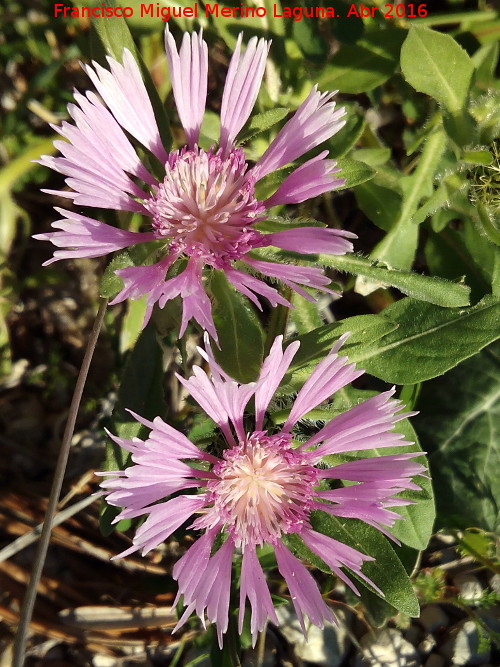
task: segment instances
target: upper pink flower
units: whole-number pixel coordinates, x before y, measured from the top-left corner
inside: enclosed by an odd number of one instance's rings
[[[401,413],[402,402],[392,399],[394,389],[371,398],[335,417],[303,444],[294,443],[293,428],[306,414],[363,373],[338,352],[346,337],[341,337],[304,383],[282,428],[265,422],[265,412],[301,343],[293,341],[283,352],[281,336],[276,339],[256,382],[241,385],[229,378],[215,361],[206,334],[206,349],[198,349],[209,365],[211,378],[198,366],[189,380],[178,378],[210,418],[216,423],[225,442],[220,456],[198,448],[182,434],[157,417],[152,423],[137,415],[133,416],[150,430],[147,440],[110,437],[131,453],[132,464],[124,470],[100,473],[109,478],[101,483],[110,504],[123,508],[114,521],[147,516],[136,532],[132,546],[117,557],[142,550],[143,555],[160,544],[195,515],[189,527],[203,533],[172,569],[186,609],[177,627],[183,624],[193,611],[216,624],[220,644],[227,629],[232,560],[235,550],[242,554],[239,625],[241,633],[247,597],[251,607],[251,629],[254,640],[268,619],[278,621],[256,550],[261,545],[272,545],[279,570],[284,578],[303,630],[305,614],[317,626],[334,618],[309,571],[284,544],[287,535],[294,534],[356,593],[358,589],[341,568],[346,568],[379,591],[362,571],[363,563],[374,558],[313,529],[310,516],[313,511],[362,520],[391,537],[388,530],[400,516],[393,508],[411,503],[399,497],[400,491],[420,489],[411,478],[424,472],[424,466],[412,460],[419,452],[382,455],[369,458],[353,458],[352,452],[411,444],[392,428],[399,421],[416,413]],[[349,461],[336,465],[326,464],[324,456],[349,453]],[[254,415],[244,420],[245,408],[253,397]]]
[[[62,218],[51,225],[60,231],[36,235],[38,239],[50,241],[59,248],[46,264],[68,257],[95,257],[148,241],[158,241],[157,263],[117,270],[125,285],[112,303],[147,295],[147,321],[156,302],[160,307],[179,294],[183,300],[182,335],[191,316],[216,339],[210,301],[203,288],[203,266],[225,270],[229,281],[260,308],[258,295],[266,298],[273,304],[291,305],[276,290],[252,274],[256,273],[281,280],[307,298],[312,298],[299,284],[327,292],[329,281],[320,268],[293,266],[255,259],[248,253],[268,245],[301,253],[343,254],[352,251],[349,232],[317,227],[303,227],[265,234],[256,228],[270,206],[298,203],[338,187],[345,181],[334,176],[339,170],[324,150],[295,169],[268,200],[257,200],[254,187],[259,180],[318,146],[344,126],[344,108],[337,109],[331,93],[318,93],[316,86],[255,165],[249,167],[243,150],[235,144],[236,138],[251,114],[263,75],[270,43],[253,36],[242,55],[240,34],[229,66],[222,101],[219,146],[204,150],[197,145],[206,102],[208,61],[207,46],[200,34],[185,34],[179,53],[167,26],[166,49],[175,102],[186,136],[187,146],[169,153],[163,148],[153,109],[134,57],[125,48],[121,64],[108,56],[109,71],[96,63],[84,67],[99,94],[75,92],[75,103],[67,106],[74,123],[65,122],[53,128],[67,140],[54,142],[63,156],[42,156],[40,163],[62,173],[70,190],[47,191],[72,200],[77,205],[136,212],[149,218],[149,232],[125,232],[73,211],[57,208]],[[164,169],[164,177],[159,181],[141,161],[127,134],[149,151]],[[188,259],[180,274],[172,266],[179,257]]]

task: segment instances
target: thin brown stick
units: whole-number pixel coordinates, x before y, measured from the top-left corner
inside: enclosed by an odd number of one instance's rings
[[[99,308],[88,342],[81,368],[78,376],[70,406],[67,421],[57,462],[42,531],[38,545],[30,581],[25,594],[20,614],[20,620],[14,646],[13,667],[23,667],[25,654],[25,648],[28,630],[32,616],[38,587],[45,561],[51,534],[54,518],[59,500],[77,416],[88,373],[108,303],[107,299],[102,299]]]

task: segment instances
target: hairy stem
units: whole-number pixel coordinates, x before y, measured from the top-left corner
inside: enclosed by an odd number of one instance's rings
[[[32,616],[38,588],[45,561],[57,506],[59,500],[77,416],[88,373],[108,303],[107,299],[102,299],[91,332],[70,405],[69,412],[55,471],[47,509],[30,579],[23,602],[20,614],[20,619],[14,647],[13,667],[22,667],[24,663],[26,640],[29,626]]]

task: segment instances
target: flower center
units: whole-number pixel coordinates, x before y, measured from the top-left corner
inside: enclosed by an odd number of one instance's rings
[[[214,506],[208,510],[207,518],[212,526],[217,522],[226,523],[237,545],[271,543],[275,542],[282,533],[296,532],[307,518],[311,504],[312,488],[318,479],[316,470],[303,456],[291,447],[291,437],[288,433],[268,436],[263,432],[255,432],[248,437],[247,441],[224,453],[224,460],[212,470],[218,479],[208,483],[208,487]]]
[[[170,153],[166,166],[166,174],[155,195],[144,204],[153,216],[153,227],[158,239],[170,239],[170,250],[192,256],[199,256],[217,268],[224,268],[227,261],[237,259],[254,247],[260,245],[261,233],[249,228],[260,218],[264,210],[263,204],[254,198],[254,179],[247,169],[244,153],[241,149],[235,149],[226,157],[222,157],[220,151],[214,153],[212,149],[205,151],[197,147],[191,150],[186,148]]]

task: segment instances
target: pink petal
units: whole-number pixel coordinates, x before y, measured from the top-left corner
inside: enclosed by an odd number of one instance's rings
[[[270,401],[287,370],[300,345],[298,341],[291,343],[284,352],[282,348],[283,336],[277,336],[268,355],[264,361],[259,377],[256,384],[255,399],[255,408],[256,430],[261,430],[263,423],[264,415]]]
[[[337,296],[339,295],[326,287],[330,283],[330,279],[325,275],[321,269],[314,267],[290,265],[245,258],[243,261],[255,270],[267,276],[278,279],[285,284],[308,300],[314,302],[314,298],[304,290],[300,288],[297,283],[311,287],[321,291]]]
[[[221,130],[220,145],[223,151],[227,151],[234,142],[237,135],[247,120],[252,110],[256,100],[265,68],[266,60],[271,43],[253,36],[249,41],[244,55],[240,63],[240,54],[242,38],[242,33],[240,33],[232,56],[227,75],[223,95],[221,109]]]
[[[278,189],[265,203],[267,208],[282,204],[294,204],[299,203],[340,187],[345,184],[345,178],[333,178],[333,174],[340,172],[340,168],[336,168],[337,162],[323,159],[329,152],[324,151],[317,156],[307,161],[296,169],[286,178]]]
[[[98,257],[139,243],[154,240],[154,233],[139,233],[118,229],[96,220],[65,209],[57,208],[55,210],[65,217],[60,220],[53,222],[51,226],[62,231],[34,235],[33,238],[52,242],[56,246],[65,250],[56,250],[53,257],[42,265],[46,266],[61,259],[85,257]]]
[[[335,111],[335,102],[330,101],[336,93],[319,93],[316,85],[291,119],[286,124],[278,134],[258,162],[255,168],[255,172],[259,179],[294,160],[332,136],[342,128],[346,121],[341,119],[345,113],[344,107]]]
[[[355,369],[355,364],[347,364],[348,357],[339,357],[337,353],[349,334],[344,334],[333,347],[329,354],[317,365],[299,392],[288,418],[283,427],[284,431],[290,430],[292,426],[308,412],[358,377],[365,371]]]
[[[315,227],[302,227],[283,231],[266,235],[265,240],[270,245],[302,254],[313,254],[320,253],[336,255],[340,255],[353,251],[353,246],[351,242],[345,239],[351,238],[355,238],[355,235],[345,231],[334,229]]]
[[[147,305],[143,325],[145,327],[151,316],[152,310],[156,302],[158,302],[163,293],[166,273],[177,257],[176,255],[164,257],[159,263],[151,265],[128,267],[116,271],[124,283],[124,287],[114,299],[109,303],[112,305],[119,303],[129,298],[135,300],[147,295],[146,301]]]
[[[216,624],[219,644],[222,648],[222,635],[227,631],[231,577],[232,556],[234,549],[234,544],[231,539],[227,540],[214,555],[207,561],[207,550],[213,537],[207,533],[205,537],[197,541],[205,540],[196,550],[190,558],[185,560],[181,569],[174,570],[174,577],[182,578],[182,587],[179,579],[180,588],[178,592],[185,591],[185,602],[188,606],[185,612],[174,629],[174,632],[185,622],[194,609],[204,624],[203,616],[205,611],[208,619]],[[186,570],[187,565],[196,565],[200,567],[202,577],[194,572],[190,575]]]
[[[156,417],[152,423],[144,419],[130,410],[127,411],[141,423],[152,429],[146,441],[149,448],[158,451],[162,451],[170,457],[192,459],[200,459],[209,461],[213,463],[219,460],[208,453],[202,451],[195,445],[183,434],[163,421],[160,417]]]
[[[105,69],[95,62],[92,63],[94,68],[84,64],[84,69],[91,79],[102,98],[120,125],[147,148],[162,162],[166,162],[167,154],[162,143],[151,103],[138,66],[132,54],[128,49],[123,49],[123,65],[108,56],[107,60],[111,71]]]
[[[208,531],[197,540],[176,563],[173,568],[172,575],[173,579],[178,581],[179,589],[174,605],[176,605],[181,595],[184,597],[184,606],[188,606],[196,601],[195,594],[196,589],[204,575],[208,565],[212,548],[217,530]],[[173,632],[175,632],[182,624],[180,620]]]
[[[201,327],[209,332],[212,337],[217,342],[217,334],[211,312],[211,305],[210,300],[204,289],[202,282],[202,263],[195,259],[191,259],[183,272],[177,276],[169,280],[164,284],[159,302],[160,307],[163,308],[166,302],[179,294],[182,300],[183,309],[181,325],[179,333],[179,338],[183,336],[188,323],[191,318],[195,319]]]
[[[312,530],[306,527],[300,534],[300,535],[307,547],[321,558],[336,575],[359,596],[359,591],[353,583],[340,569],[340,567],[347,567],[381,594],[383,595],[382,591],[367,577],[362,573],[361,569],[363,562],[375,560],[373,558],[362,553],[330,537]]]
[[[119,558],[124,557],[140,549],[144,555],[167,539],[173,532],[189,519],[192,514],[202,508],[206,501],[204,494],[178,496],[166,502],[153,506],[149,515],[145,522],[138,528],[133,540],[133,546],[115,557]]]
[[[221,429],[227,440],[231,445],[235,444],[234,438],[229,427],[229,415],[220,398],[217,392],[213,382],[201,368],[195,366],[193,369],[193,375],[187,380],[176,374],[176,377],[213,421],[215,421]]]
[[[324,455],[358,450],[406,445],[411,444],[404,440],[404,436],[390,431],[397,422],[415,414],[410,412],[397,414],[402,408],[401,402],[397,400],[390,400],[395,390],[393,389],[371,398],[335,417],[314,435],[303,447],[308,447],[323,441],[323,444],[314,451],[314,457],[319,461]]]
[[[333,476],[338,479],[363,482],[391,482],[397,485],[404,485],[405,478],[410,478],[420,474],[426,470],[424,466],[419,463],[409,460],[420,455],[420,451],[407,453],[365,458],[347,462],[321,471],[321,473],[329,473],[328,476]]]
[[[165,34],[165,45],[173,93],[180,120],[186,133],[187,142],[192,148],[198,140],[199,133],[204,114],[207,94],[208,59],[208,52],[207,45],[202,38],[202,29],[199,34],[185,32],[179,54],[174,40],[167,24]]]
[[[311,622],[319,627],[323,627],[325,619],[331,622],[335,620],[332,611],[326,604],[321,596],[314,578],[301,562],[294,556],[290,552],[281,542],[277,542],[274,547],[279,571],[285,580],[287,584],[296,613],[304,635],[307,635],[304,620],[303,613],[307,614]]]
[[[248,597],[251,607],[251,621],[250,625],[254,647],[255,645],[258,633],[263,631],[268,617],[271,621],[277,625],[279,624],[266,580],[255,552],[252,548],[246,548],[243,554],[240,585],[239,612],[238,629],[240,636],[243,629],[243,624],[245,612],[245,602]]]
[[[237,290],[252,301],[262,311],[260,303],[254,293],[264,296],[271,304],[274,308],[278,303],[287,307],[292,307],[289,301],[282,297],[277,290],[255,277],[241,271],[234,269],[225,269],[226,277]]]

